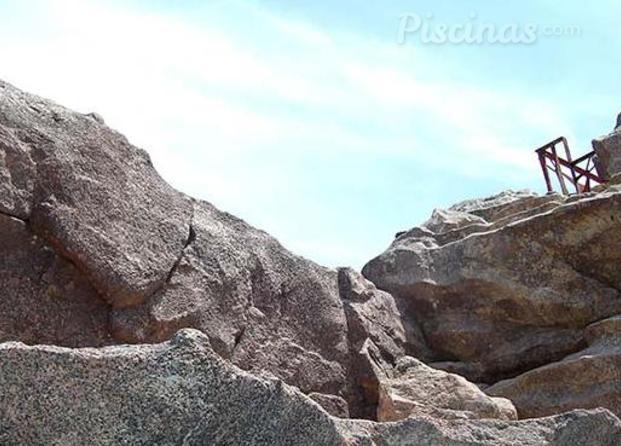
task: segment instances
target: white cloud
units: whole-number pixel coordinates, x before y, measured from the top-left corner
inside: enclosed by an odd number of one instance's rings
[[[316,30],[309,24],[290,21],[248,5],[248,14],[265,22],[272,35],[255,37],[249,29],[227,28],[206,18],[200,26],[179,14],[174,16],[95,1],[41,1],[36,9],[14,1],[11,13],[17,23],[30,24],[28,36],[17,34],[20,25],[0,29],[1,76],[18,85],[83,111],[96,110],[134,142],[148,149],[165,177],[180,189],[209,198],[228,210],[258,217],[269,229],[282,226],[276,221],[289,218],[285,208],[280,215],[261,215],[266,197],[278,195],[285,201],[303,201],[303,197],[286,196],[296,193],[296,180],[305,172],[282,169],[278,164],[309,152],[318,157],[380,155],[419,157],[419,163],[478,177],[497,175],[490,166],[512,175],[533,175],[537,168],[522,136],[526,127],[531,134],[553,137],[568,128],[558,109],[518,93],[491,90],[479,85],[458,85],[449,77],[424,81],[425,54],[419,50],[413,63],[403,56],[403,50],[358,36],[357,40]],[[310,243],[292,229],[284,243],[327,263],[343,263],[338,233]],[[286,41],[287,46],[273,50],[271,44]],[[314,220],[336,218],[332,215],[313,215]]]

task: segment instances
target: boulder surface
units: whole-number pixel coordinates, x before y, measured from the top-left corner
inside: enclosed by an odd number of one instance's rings
[[[589,409],[590,408],[605,407],[617,415],[621,415],[621,317],[617,316],[594,324],[586,328],[586,336],[590,345],[585,349],[568,356],[559,361],[531,370],[512,379],[501,381],[485,390],[487,394],[509,398],[515,403],[521,418],[528,418],[545,416],[579,408]]]
[[[611,188],[605,192],[568,198],[557,195],[539,197],[529,193],[505,193],[490,199],[462,203],[442,212],[436,212],[427,223],[399,235],[388,249],[365,266],[362,273],[380,288],[409,303],[408,311],[417,319],[429,346],[435,354],[435,366],[462,374],[473,381],[492,383],[564,357],[585,347],[584,328],[591,323],[619,313],[621,309],[621,249],[621,193]]]
[[[122,135],[106,126],[102,119],[92,114],[82,115],[0,81],[0,226],[8,228],[0,236],[12,239],[0,245],[0,301],[16,303],[0,315],[0,339],[73,346],[85,346],[124,342],[155,342],[167,339],[183,326],[203,329],[219,354],[248,370],[268,370],[303,390],[351,400],[357,389],[348,384],[350,357],[346,319],[338,288],[336,272],[290,253],[271,236],[205,202],[193,200],[174,190],[156,173],[146,152],[131,145]]]
[[[620,313],[621,193],[616,185],[601,193],[569,197],[508,192],[483,200],[473,200],[436,212],[426,224],[400,234],[390,248],[364,268],[364,277],[349,268],[329,269],[291,253],[268,234],[206,202],[192,199],[173,189],[156,173],[147,154],[110,128],[96,113],[80,114],[0,81],[0,328],[0,444],[80,444],[521,445],[616,445],[620,439],[620,421],[607,410],[579,411],[517,423],[512,403],[497,396],[511,396],[523,417],[603,405],[619,414],[618,317]],[[391,424],[346,418],[378,418]]]
[[[510,420],[517,420],[517,413],[511,401],[504,398],[492,398],[488,396],[475,385],[458,375],[452,374],[431,368],[420,361],[410,357],[401,357],[394,368],[386,371],[379,384],[379,390],[378,421],[395,421],[408,418],[413,415],[427,415],[431,414],[436,417],[449,419],[478,418],[494,418]]]
[[[30,347],[18,342],[0,343],[0,387],[3,397],[0,406],[0,443],[7,445],[77,445],[132,444],[239,445],[385,445],[475,446],[528,445],[569,446],[574,445],[611,446],[621,437],[621,422],[607,411],[580,411],[554,417],[522,422],[490,420],[464,420],[459,423],[448,423],[429,418],[413,418],[401,423],[377,423],[333,418],[309,398],[276,378],[254,376],[237,368],[221,358],[211,348],[207,336],[195,330],[186,329],[179,332],[168,342],[155,345],[121,346],[75,349],[47,346]]]

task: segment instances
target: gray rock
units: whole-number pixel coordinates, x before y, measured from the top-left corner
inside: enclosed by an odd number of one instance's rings
[[[91,285],[72,264],[56,254],[43,240],[32,234],[24,221],[0,213],[0,341],[13,340],[20,340],[27,343],[49,343],[67,346],[96,346],[112,343],[108,329],[109,307],[98,295]]]
[[[308,397],[319,404],[323,409],[331,415],[341,418],[349,418],[350,416],[349,407],[347,401],[340,397],[333,395],[318,393],[308,393]]]
[[[359,351],[368,337],[376,345],[389,362],[393,362],[398,358],[406,354],[425,358],[429,353],[419,327],[415,320],[408,320],[403,318],[403,307],[408,304],[395,299],[388,293],[377,289],[374,284],[367,280],[359,273],[350,268],[338,268],[338,274],[339,288],[347,319],[350,344],[353,351]]]
[[[591,325],[586,330],[586,337],[590,344],[586,349],[568,356],[559,361],[529,371],[512,379],[502,381],[486,389],[485,392],[491,395],[509,398],[513,401],[521,417],[540,417],[578,408],[587,409],[604,407],[621,416],[621,318],[617,316]]]
[[[347,438],[352,439],[348,444],[376,446],[529,446],[596,446],[600,445],[617,446],[621,439],[621,431],[617,420],[609,411],[599,410],[597,411],[576,411],[553,417],[514,422],[497,420],[442,420],[430,418],[413,418],[397,423],[383,423],[371,424],[367,422],[345,422],[348,431]]]
[[[0,126],[0,212],[22,219],[27,219],[31,211],[32,193],[34,188],[35,170],[29,147],[20,142],[12,129]]]
[[[117,307],[140,303],[160,288],[179,257],[188,237],[191,212],[191,202],[169,186],[158,176],[145,152],[130,145],[124,137],[93,118],[71,111],[51,102],[23,92],[0,80],[0,211],[29,220],[34,231],[83,272],[106,300]]]
[[[142,306],[114,310],[112,321],[115,338],[133,342],[149,342],[165,340],[181,327],[196,327],[208,335],[214,348],[221,356],[249,371],[267,370],[303,391],[346,396],[346,382],[349,353],[346,320],[338,292],[336,272],[294,255],[282,247],[273,237],[204,202],[196,202],[192,227],[193,236],[165,286]]]
[[[197,331],[188,330],[180,333],[169,343],[157,345],[129,346],[71,350],[51,346],[28,348],[19,343],[0,344],[0,392],[3,396],[0,406],[0,443],[4,445],[105,445],[109,444],[158,445],[187,444],[241,445],[340,444],[340,436],[330,416],[300,393],[277,380],[256,378],[228,365],[211,350],[206,336]]]
[[[363,274],[381,289],[411,303],[407,313],[416,315],[428,345],[437,355],[432,359],[452,371],[464,374],[470,381],[491,383],[562,358],[585,347],[583,329],[590,323],[621,312],[621,281],[621,252],[617,248],[621,243],[621,194],[615,190],[602,193],[566,198],[555,195],[537,197],[530,194],[506,194],[501,198],[461,204],[444,213],[436,213],[431,223],[411,230],[398,237],[387,250],[364,267]],[[464,211],[485,221],[463,216]]]
[[[439,418],[455,419],[474,418],[494,418],[510,420],[517,420],[517,413],[511,401],[503,398],[490,398],[475,385],[469,382],[461,376],[434,369],[411,357],[401,357],[393,369],[386,371],[387,376],[380,379],[379,390],[378,421],[396,421],[407,418],[413,415],[429,415]]]
[[[621,115],[618,116],[616,127],[614,131],[607,135],[596,138],[592,141],[593,148],[596,153],[598,162],[598,169],[605,179],[611,179],[621,172],[621,130],[620,123]]]
[[[413,418],[401,423],[377,423],[333,418],[300,392],[275,379],[256,377],[230,365],[213,352],[206,336],[195,330],[180,331],[170,342],[157,345],[118,346],[95,349],[68,349],[50,346],[28,347],[20,343],[0,343],[0,442],[4,445],[97,445],[120,444],[145,445],[153,444],[218,445],[375,445],[496,446],[500,445],[547,446],[573,445],[612,446],[621,438],[621,422],[607,411],[575,412],[555,417],[522,422],[506,422],[490,420],[463,420],[458,423],[424,418]]]

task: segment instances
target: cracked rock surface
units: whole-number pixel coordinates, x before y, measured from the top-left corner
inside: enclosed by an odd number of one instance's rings
[[[0,293],[2,309],[0,313],[0,341],[18,339],[30,343],[44,343],[71,346],[96,346],[112,343],[108,328],[109,306],[100,298],[95,290],[72,263],[57,255],[43,240],[32,234],[23,220],[0,213]]]
[[[340,409],[354,399],[356,384],[349,383],[350,356],[345,315],[338,288],[336,272],[290,253],[271,236],[205,202],[192,200],[171,188],[156,173],[145,151],[136,148],[94,114],[82,115],[0,81],[0,208],[7,231],[2,235],[12,242],[0,244],[2,300],[19,304],[0,315],[0,339],[73,346],[126,342],[155,342],[167,339],[179,328],[192,327],[205,331],[218,354],[245,369],[256,371],[266,370],[306,392],[325,396],[317,397]],[[35,279],[37,273],[56,286]],[[26,274],[31,263],[35,272]]]
[[[146,152],[131,145],[125,137],[90,116],[76,113],[47,100],[23,92],[0,80],[0,179],[4,180],[1,187],[0,211],[30,221],[32,230],[75,264],[88,278],[104,299],[116,308],[141,303],[160,287],[181,252],[189,231],[191,202],[162,180],[153,168]]]
[[[579,411],[554,417],[518,422],[494,420],[464,420],[457,423],[428,418],[413,418],[400,423],[378,423],[334,418],[296,389],[284,384],[279,380],[251,375],[224,361],[211,349],[207,336],[195,330],[182,330],[168,342],[156,345],[116,346],[97,349],[71,349],[49,346],[28,347],[14,342],[0,344],[0,388],[4,390],[0,409],[0,443],[7,445],[102,445],[106,444],[165,445],[302,445],[399,446],[408,445],[453,446],[535,446],[570,446],[574,445],[613,446],[621,434],[621,422],[607,411]]]
[[[113,330],[117,338],[135,342],[145,342],[168,339],[180,327],[197,327],[209,336],[211,343],[218,353],[246,370],[267,370],[304,391],[339,395],[345,392],[348,355],[346,320],[338,293],[336,273],[293,254],[282,247],[273,237],[222,211],[205,202],[196,202],[192,227],[195,234],[166,285],[142,306],[115,310],[113,314]]]
[[[621,315],[592,324],[586,330],[586,336],[589,344],[586,348],[563,359],[529,371],[512,379],[501,381],[486,389],[487,394],[509,398],[514,401],[521,417],[526,418],[545,416],[577,408],[588,408],[606,407],[618,416],[621,414]]]
[[[506,193],[485,202],[460,204],[442,213],[437,213],[424,225],[401,234],[386,251],[368,263],[362,273],[380,288],[408,301],[439,364],[478,382],[492,382],[552,361],[585,347],[584,328],[591,323],[621,312],[620,282],[621,264],[621,193],[613,189],[596,195],[567,198],[556,195],[536,197],[523,193]]]
[[[436,211],[426,224],[400,234],[390,248],[363,268],[364,276],[349,268],[329,269],[289,252],[268,234],[206,202],[183,196],[159,178],[147,155],[105,124],[97,114],[80,114],[0,82],[0,343],[0,445],[146,444],[456,445],[619,445],[621,423],[611,412],[599,409],[517,422],[509,397],[522,417],[556,414],[567,409],[604,406],[619,414],[618,339],[621,194],[613,185],[602,193],[569,197],[510,192]],[[383,403],[382,419],[410,418],[392,424],[352,419],[376,419]]]

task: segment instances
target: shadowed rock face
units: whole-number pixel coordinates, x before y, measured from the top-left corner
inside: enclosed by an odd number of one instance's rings
[[[593,148],[596,153],[600,167],[601,173],[605,178],[610,180],[621,172],[621,114],[619,114],[614,131],[607,135],[597,138],[592,141]]]
[[[54,343],[69,346],[94,346],[112,343],[108,329],[109,308],[93,288],[72,263],[57,255],[43,240],[32,234],[25,221],[0,213],[0,292],[2,309],[0,313],[0,341],[18,339],[30,343]]]
[[[256,377],[226,363],[210,349],[208,337],[195,330],[182,330],[169,342],[157,345],[117,346],[100,349],[68,349],[56,347],[27,347],[19,343],[0,344],[0,389],[4,390],[0,410],[0,443],[8,445],[26,444],[33,445],[61,444],[66,445],[140,444],[235,445],[386,445],[478,446],[525,445],[571,446],[575,445],[612,446],[621,434],[621,422],[606,411],[575,412],[555,417],[525,422],[507,422],[491,420],[466,420],[449,423],[423,418],[413,418],[405,422],[384,424],[333,418],[300,392],[272,378]]]
[[[491,398],[484,393],[475,385],[469,382],[463,377],[434,369],[411,357],[404,357],[399,359],[395,367],[384,371],[383,375],[380,379],[379,390],[378,421],[395,421],[405,419],[413,415],[429,415],[440,418],[452,419],[477,418],[494,418],[510,420],[517,420],[517,413],[510,400],[502,398]]]
[[[585,331],[590,346],[581,351],[570,355],[561,360],[527,372],[513,379],[502,381],[486,389],[487,394],[509,398],[514,401],[521,417],[526,418],[545,416],[577,408],[587,408],[606,407],[617,415],[621,415],[621,315],[592,324]]]
[[[7,228],[0,236],[8,240],[0,245],[0,299],[15,305],[0,314],[0,339],[73,346],[98,345],[119,342],[155,342],[167,339],[179,328],[192,327],[204,330],[218,354],[247,370],[267,370],[305,391],[325,395],[323,401],[354,401],[359,389],[349,379],[352,363],[346,318],[339,293],[336,272],[289,253],[274,238],[205,202],[194,201],[171,188],[158,176],[145,152],[129,144],[123,136],[106,126],[96,114],[81,115],[0,81],[0,225]]]
[[[564,198],[556,195],[537,197],[524,193],[506,193],[485,201],[463,203],[441,213],[437,212],[430,221],[399,236],[387,250],[364,267],[363,274],[380,288],[410,302],[410,311],[419,322],[429,346],[436,354],[436,366],[460,373],[474,381],[493,382],[561,358],[585,347],[583,329],[590,323],[620,312],[621,264],[621,193],[612,189],[597,195]]]
[[[124,137],[91,117],[79,114],[32,95],[24,93],[0,81],[0,145],[4,156],[0,156],[0,177],[8,180],[2,186],[6,193],[0,203],[0,212],[29,220],[34,231],[77,266],[111,305],[121,307],[141,303],[162,285],[179,256],[188,237],[191,214],[191,203],[164,182],[153,169],[145,152],[130,145]]]

